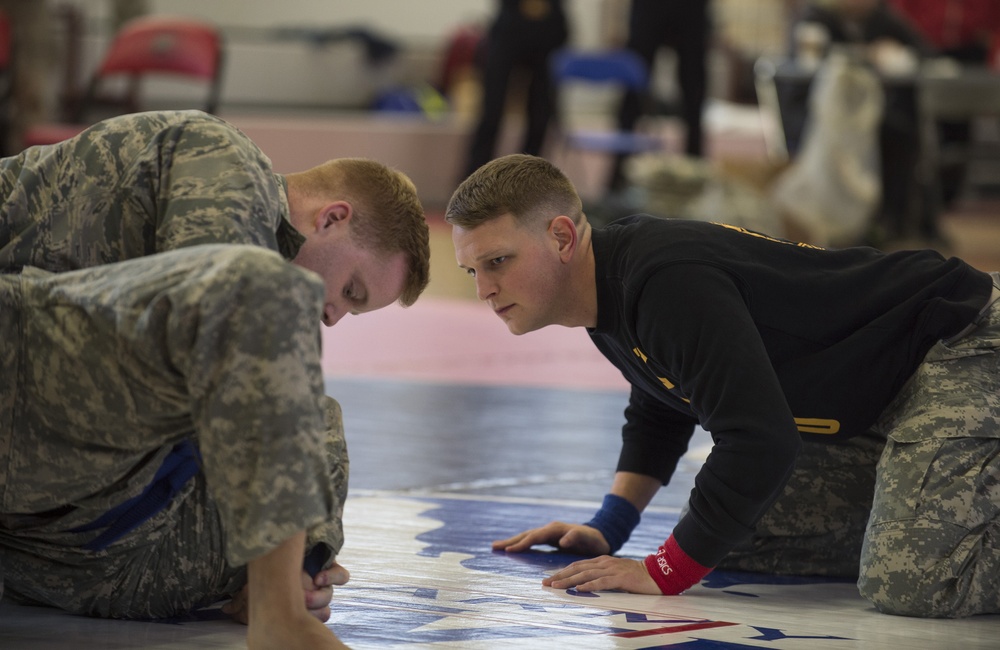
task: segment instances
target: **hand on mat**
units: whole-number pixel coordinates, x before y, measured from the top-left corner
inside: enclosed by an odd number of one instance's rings
[[[335,562],[331,567],[317,573],[314,578],[310,578],[307,572],[303,572],[303,586],[306,598],[306,606],[310,614],[322,622],[326,622],[330,616],[330,604],[333,593],[333,587],[344,585],[349,581],[350,575],[347,569]]]
[[[329,606],[333,595],[333,586],[343,585],[348,582],[350,575],[347,569],[335,563],[329,568],[316,574],[315,578],[310,577],[308,573],[302,571],[302,583],[305,596],[305,604],[310,615],[322,622],[326,622],[330,616],[330,610]],[[248,587],[244,586],[232,599],[221,608],[223,612],[230,615],[237,621],[244,624],[248,624]]]
[[[618,558],[606,555],[601,557],[575,562],[542,581],[543,586],[561,589],[575,588],[584,592],[619,589],[630,593],[660,595],[661,591],[647,570],[643,562],[624,558]]]
[[[249,616],[248,603],[248,585],[245,585],[240,591],[233,595],[231,601],[222,605],[222,611],[230,616],[238,622],[247,625]]]
[[[493,550],[503,550],[509,552],[523,552],[535,545],[547,544],[568,552],[593,556],[606,554],[610,552],[610,546],[599,531],[592,527],[580,524],[570,524],[556,521],[539,528],[531,529],[504,540],[493,541],[492,546]]]

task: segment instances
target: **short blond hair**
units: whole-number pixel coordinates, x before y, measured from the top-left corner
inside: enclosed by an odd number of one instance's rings
[[[297,189],[307,196],[325,200],[345,200],[353,206],[352,232],[360,245],[376,252],[390,254],[401,252],[408,258],[409,271],[399,303],[406,307],[412,305],[428,285],[430,261],[429,230],[424,211],[413,182],[404,174],[376,161],[363,158],[342,158],[328,161],[309,170],[294,174]]]
[[[549,220],[557,216],[565,215],[579,225],[584,219],[581,199],[569,179],[554,165],[542,158],[523,154],[513,154],[498,158],[482,166],[462,182],[453,194],[447,206],[445,218],[448,223],[468,230],[508,213],[521,223],[543,223],[547,226]]]

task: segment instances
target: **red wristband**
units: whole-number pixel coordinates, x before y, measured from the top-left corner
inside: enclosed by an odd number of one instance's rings
[[[713,569],[709,567],[704,567],[691,558],[679,547],[672,534],[659,549],[656,553],[645,558],[645,567],[664,595],[674,595],[679,594],[697,583]]]

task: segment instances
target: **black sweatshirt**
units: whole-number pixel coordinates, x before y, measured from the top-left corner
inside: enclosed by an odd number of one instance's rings
[[[909,251],[885,254],[870,248],[826,250],[772,238],[730,226],[636,215],[593,231],[599,322],[589,333],[599,350],[619,368],[632,385],[618,470],[653,476],[667,484],[698,422],[713,436],[713,451],[696,477],[688,514],[673,532],[683,551],[704,566],[715,566],[731,548],[751,534],[753,525],[779,494],[797,456],[800,437],[833,442],[866,432],[937,340],[955,334],[972,321],[989,298],[992,278],[955,258],[946,260],[934,251]]]

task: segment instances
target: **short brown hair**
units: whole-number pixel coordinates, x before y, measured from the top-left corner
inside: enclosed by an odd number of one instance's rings
[[[448,223],[467,229],[471,229],[505,214],[510,214],[518,221],[524,222],[565,215],[579,225],[583,215],[581,199],[569,179],[555,166],[543,158],[522,154],[513,154],[498,158],[482,166],[459,185],[447,205],[445,218]]]
[[[363,158],[336,158],[297,175],[297,185],[304,193],[328,198],[333,187],[338,198],[350,202],[353,209],[352,232],[360,245],[377,252],[390,254],[401,252],[407,256],[410,268],[399,303],[404,306],[411,306],[428,285],[430,261],[429,230],[424,211],[413,182],[404,174],[376,161]]]

